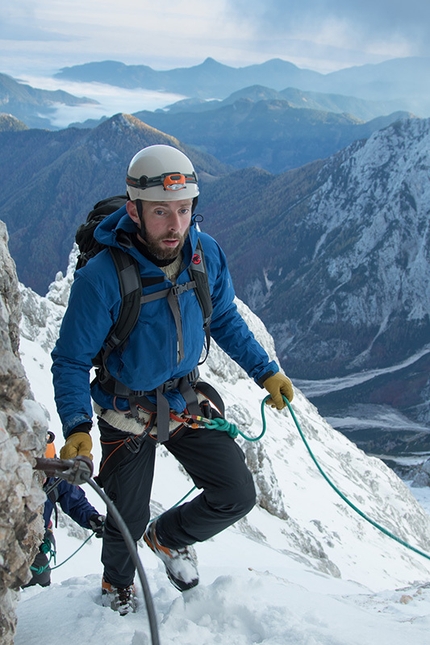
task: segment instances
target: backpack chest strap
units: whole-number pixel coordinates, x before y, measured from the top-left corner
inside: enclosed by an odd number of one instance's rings
[[[174,319],[177,335],[177,362],[179,363],[184,357],[184,349],[182,329],[182,321],[178,299],[181,294],[196,288],[196,282],[193,280],[185,283],[177,285],[148,294],[140,296],[140,305],[160,299],[166,298],[170,309]],[[130,318],[126,319],[126,324],[121,325],[121,335],[115,333],[115,329],[112,331],[107,340],[105,349],[102,353],[102,357],[104,372],[107,372],[106,362],[111,352],[120,346],[128,336],[138,320]],[[136,289],[131,289],[126,293],[130,293]],[[131,280],[126,284],[133,284]],[[136,312],[139,314],[141,308]]]
[[[179,296],[187,291],[196,288],[196,281],[189,281],[183,284],[175,285],[169,288],[158,291],[141,297],[141,302],[142,304],[166,297],[174,320],[176,328],[177,342],[177,361],[178,363],[185,357],[182,328],[182,319],[179,304]]]

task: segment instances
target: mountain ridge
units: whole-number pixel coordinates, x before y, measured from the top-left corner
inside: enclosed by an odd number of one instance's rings
[[[260,166],[276,174],[307,164],[317,158],[326,158],[358,139],[367,138],[373,132],[399,119],[411,117],[408,113],[398,112],[364,122],[349,114],[326,112],[321,110],[292,107],[289,101],[283,99],[251,100],[247,98],[240,98],[232,103],[224,103],[219,107],[197,112],[140,111],[133,113],[135,117],[152,126],[214,156],[224,163],[238,168]]]
[[[170,91],[190,97],[209,99],[224,99],[230,94],[245,87],[257,84],[269,86],[278,91],[291,86],[299,90],[350,95],[363,99],[381,101],[393,100],[398,101],[393,110],[407,110],[423,117],[430,117],[430,101],[427,89],[430,79],[429,59],[424,57],[407,57],[393,59],[380,63],[352,67],[325,74],[302,68],[281,59],[275,59],[241,68],[235,68],[219,63],[213,59],[208,59],[196,66],[157,71],[145,65],[127,65],[113,61],[95,62],[61,69],[55,77],[69,80],[109,82],[120,87],[143,87],[160,91]]]
[[[303,91],[293,87],[288,87],[279,91],[266,86],[257,84],[235,91],[223,100],[206,100],[195,98],[180,100],[163,108],[159,108],[154,112],[196,112],[212,110],[232,103],[243,98],[249,98],[255,102],[259,100],[285,100],[293,107],[298,108],[313,109],[336,113],[346,113],[364,121],[368,121],[379,116],[384,116],[397,111],[398,103],[394,101],[371,101],[341,94],[328,94],[320,92]]]
[[[186,68],[179,68],[157,71],[145,65],[128,65],[115,61],[104,61],[63,68],[56,73],[55,77],[60,79],[91,82],[95,81],[108,82],[126,88],[139,87],[161,91],[166,91],[204,98],[222,98],[234,91],[248,85],[255,84],[247,82],[247,79],[258,79],[263,81],[269,73],[277,89],[283,89],[279,85],[287,72],[289,79],[299,79],[303,77],[317,78],[319,73],[308,70],[302,70],[293,64],[279,59],[273,59],[264,63],[251,65],[241,68],[236,68],[225,65],[209,57],[199,64]]]

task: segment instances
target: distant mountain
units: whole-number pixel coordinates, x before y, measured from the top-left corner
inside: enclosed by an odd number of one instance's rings
[[[381,63],[350,67],[326,75],[321,91],[329,91],[355,95],[365,99],[380,100],[388,100],[397,99],[401,96],[408,97],[409,109],[414,110],[414,103],[424,99],[429,106],[430,62],[430,57],[408,57],[388,60]]]
[[[311,109],[339,114],[345,113],[362,121],[367,121],[399,111],[411,111],[407,100],[381,95],[377,101],[357,97],[354,87],[360,87],[360,83],[353,84],[352,90],[348,80],[344,82],[352,94],[347,96],[340,81],[333,84],[340,88],[338,93],[332,93],[328,84],[329,91],[318,91],[304,90],[302,85],[307,86],[309,78],[313,78],[311,86],[319,87],[324,77],[308,70],[302,70],[285,61],[273,60],[266,63],[237,69],[222,65],[208,58],[202,65],[163,72],[157,72],[146,66],[128,66],[117,62],[92,63],[63,70],[56,75],[60,78],[102,82],[134,88],[142,86],[158,92],[174,91],[188,97],[160,111],[172,113],[183,112],[199,112],[221,108],[246,98],[255,104],[259,101],[287,101],[290,107]],[[58,104],[77,106],[98,102],[85,98],[79,98],[59,90],[54,92],[36,89],[4,74],[0,74],[0,108],[21,120],[29,127],[42,127],[55,130],[59,127],[52,125]],[[76,127],[96,127],[106,116],[99,120],[89,120],[84,123],[71,123]],[[419,108],[414,98],[413,105]]]
[[[130,115],[117,115],[94,129],[88,130],[71,128],[59,131],[35,130],[0,132],[0,166],[2,170],[0,178],[0,219],[6,223],[10,237],[9,248],[16,263],[20,281],[41,294],[45,294],[57,271],[65,269],[76,229],[96,202],[106,196],[124,192],[127,165],[134,154],[147,145],[162,143],[173,145],[186,152],[193,161],[203,183],[227,172],[229,168],[210,156],[187,147],[177,140],[144,124]]]
[[[30,127],[51,127],[49,116],[54,113],[55,104],[62,104],[70,106],[75,106],[87,104],[97,104],[98,102],[88,98],[79,98],[61,90],[51,91],[32,88],[31,86],[21,83],[9,76],[4,74],[0,74],[0,112],[9,113],[23,121]]]
[[[20,121],[15,117],[9,114],[0,113],[0,132],[11,131],[19,131],[28,129],[27,125]]]
[[[261,64],[238,68],[229,67],[209,58],[199,65],[188,68],[156,71],[146,65],[127,65],[114,61],[105,61],[64,68],[55,75],[68,80],[106,83],[120,87],[133,88],[138,87],[160,91],[179,93],[190,98],[213,99],[224,99],[234,92],[253,85],[262,85],[280,91],[286,88],[294,88],[304,91],[345,95],[373,101],[395,101],[390,111],[405,110],[424,117],[430,116],[430,98],[428,92],[430,81],[430,66],[428,58],[409,57],[392,60],[377,64],[348,68],[325,75],[311,70],[301,69],[289,62],[278,59],[273,59]]]
[[[173,113],[182,112],[201,112],[215,109],[232,104],[241,99],[249,99],[255,102],[263,100],[275,100],[288,101],[290,107],[318,110],[335,113],[346,113],[363,121],[368,121],[377,117],[387,115],[396,111],[398,104],[394,101],[369,101],[360,99],[353,96],[345,96],[341,94],[326,94],[319,92],[308,92],[299,90],[295,88],[287,88],[279,91],[260,85],[253,86],[244,88],[233,93],[223,100],[206,100],[195,98],[183,99],[156,111]]]
[[[154,127],[179,138],[183,141],[215,156],[224,162],[237,167],[259,166],[276,173],[300,166],[317,158],[327,157],[357,139],[362,138],[400,118],[406,118],[414,116],[407,112],[389,112],[390,102],[371,102],[344,96],[305,92],[290,88],[281,92],[262,86],[256,85],[239,90],[222,101],[195,99],[184,99],[162,109],[135,112],[134,116]],[[71,123],[69,127],[95,127],[104,121],[105,117],[99,120],[90,119],[81,123]]]
[[[278,354],[287,373],[298,379],[332,378],[370,369],[393,367],[415,355],[416,359],[402,369],[343,392],[334,392],[326,399],[327,409],[332,416],[339,416],[354,404],[365,401],[380,405],[389,403],[419,424],[430,426],[430,354],[430,231],[429,222],[430,120],[411,119],[398,122],[374,134],[366,141],[358,141],[325,161],[318,161],[276,177],[255,169],[238,171],[207,186],[199,202],[205,215],[204,229],[215,235],[226,251],[238,295],[262,318],[275,339]],[[324,397],[319,396],[316,403],[325,415]],[[427,432],[426,449],[430,448]]]
[[[239,98],[233,102],[227,100],[217,107],[212,104],[212,110],[188,111],[141,111],[134,114],[140,120],[218,158],[222,162],[240,168],[255,166],[277,173],[304,165],[318,158],[326,158],[358,139],[367,138],[375,131],[401,118],[410,117],[410,113],[396,113],[370,121],[366,123],[348,114],[336,114],[320,110],[291,107],[289,101],[277,99],[259,99],[271,93],[255,87],[254,98]]]
[[[100,82],[127,88],[142,88],[175,93],[187,96],[207,99],[224,98],[233,92],[248,86],[257,84],[264,85],[280,90],[288,86],[298,87],[316,82],[321,74],[308,70],[301,70],[293,64],[279,59],[274,59],[258,65],[236,68],[221,64],[212,58],[207,58],[203,63],[193,67],[158,71],[144,65],[128,65],[115,61],[95,62],[61,69],[55,76],[60,79],[90,82]]]

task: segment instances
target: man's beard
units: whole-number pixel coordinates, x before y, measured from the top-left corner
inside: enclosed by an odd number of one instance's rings
[[[150,253],[159,260],[173,260],[177,258],[182,249],[189,232],[189,226],[183,235],[176,234],[167,236],[165,235],[161,237],[157,238],[150,236],[146,230],[144,241]],[[173,248],[166,248],[161,245],[162,240],[170,240],[178,240],[179,242],[177,246]]]

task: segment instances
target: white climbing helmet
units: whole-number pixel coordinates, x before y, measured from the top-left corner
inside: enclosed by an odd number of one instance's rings
[[[139,151],[132,159],[129,165],[126,180],[128,195],[132,201],[140,199],[148,201],[176,201],[196,198],[199,193],[197,175],[191,162],[187,156],[179,150],[171,146],[161,144],[149,146]]]

